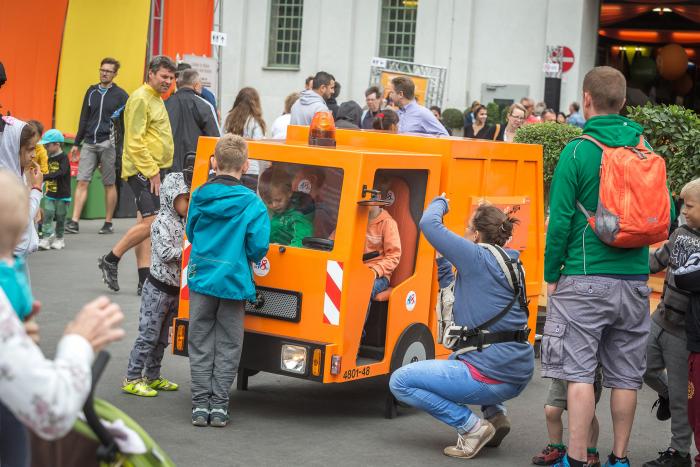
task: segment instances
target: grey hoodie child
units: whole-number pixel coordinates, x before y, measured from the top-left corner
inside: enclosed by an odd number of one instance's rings
[[[311,122],[316,112],[329,110],[323,98],[319,94],[312,90],[304,90],[301,94],[299,99],[296,101],[291,110],[291,116],[290,125],[310,125]]]
[[[176,197],[189,192],[189,188],[185,182],[183,173],[170,173],[165,178],[161,186],[160,195],[161,206],[156,218],[151,227],[152,254],[150,272],[151,277],[157,281],[172,287],[180,287],[181,259],[186,218],[179,216],[175,210],[174,203]]]

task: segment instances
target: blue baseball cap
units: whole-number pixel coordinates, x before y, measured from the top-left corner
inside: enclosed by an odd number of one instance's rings
[[[54,129],[50,129],[45,132],[39,143],[41,144],[56,143],[64,143],[65,141],[64,137],[61,131]]]

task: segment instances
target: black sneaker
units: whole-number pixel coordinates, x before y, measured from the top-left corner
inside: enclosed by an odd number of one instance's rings
[[[98,232],[100,234],[113,234],[114,232],[113,228],[112,223],[108,223],[106,221]]]
[[[670,402],[668,398],[664,398],[660,394],[659,397],[652,407],[652,411],[658,406],[656,413],[656,418],[661,421],[665,421],[671,418],[670,407]]]
[[[67,233],[74,234],[78,234],[79,232],[79,223],[75,221],[71,220],[67,220],[65,224],[65,232]]]
[[[683,455],[674,449],[670,448],[663,452],[659,452],[660,456],[656,459],[643,464],[643,467],[689,467],[693,464],[691,464],[690,454]]]
[[[106,260],[104,255],[98,259],[98,268],[102,271],[102,275],[103,281],[108,287],[110,289],[114,291],[119,291],[118,276],[118,265],[110,262]]]

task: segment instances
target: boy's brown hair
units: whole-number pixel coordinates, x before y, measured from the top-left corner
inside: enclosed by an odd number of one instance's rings
[[[600,66],[594,68],[587,73],[583,82],[583,92],[588,93],[591,97],[595,110],[601,113],[616,114],[621,110],[625,102],[626,96],[626,80],[623,74],[617,69],[607,66]]]
[[[248,158],[248,149],[246,141],[243,137],[229,133],[227,133],[220,138],[216,145],[214,155],[218,170],[225,172],[236,172],[241,170]]]
[[[693,201],[700,202],[700,177],[685,184],[681,191],[680,196],[684,201],[688,198],[692,199]]]
[[[0,184],[3,188],[0,192],[0,218],[4,220],[0,224],[0,253],[5,254],[11,253],[18,243],[27,225],[29,217],[29,200],[26,187],[22,184],[17,176],[11,172],[5,169],[0,169]]]

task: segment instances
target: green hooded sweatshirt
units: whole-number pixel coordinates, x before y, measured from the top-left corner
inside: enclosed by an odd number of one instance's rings
[[[598,200],[602,151],[592,142],[580,139],[569,142],[562,152],[554,173],[550,191],[550,213],[545,254],[545,282],[556,283],[561,275],[649,275],[648,247],[627,249],[617,248],[604,244],[588,226],[586,216],[576,208],[576,200],[580,201],[587,210],[594,212],[598,204]],[[636,146],[644,129],[640,125],[622,116],[614,114],[593,117],[586,122],[583,132],[610,147]],[[676,216],[671,202],[671,219]]]

